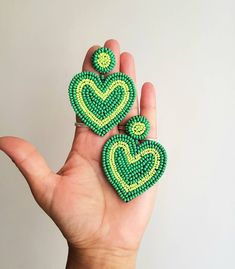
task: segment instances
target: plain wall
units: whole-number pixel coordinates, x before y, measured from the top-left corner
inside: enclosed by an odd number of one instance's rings
[[[138,90],[145,81],[151,81],[157,86],[158,106],[158,140],[167,148],[169,160],[167,170],[160,182],[155,209],[140,249],[137,268],[158,269],[208,269],[235,268],[235,175],[234,171],[235,149],[235,52],[235,2],[227,0],[213,0],[111,1],[91,1],[69,0],[64,1],[32,0],[0,0],[0,135],[12,135],[22,137],[35,144],[55,172],[63,164],[71,144],[74,130],[74,114],[68,99],[67,92],[68,85],[74,74],[81,71],[81,65],[87,49],[94,44],[103,45],[106,39],[113,38],[119,40],[122,51],[129,51],[135,56],[138,84]],[[30,269],[64,269],[67,252],[66,242],[57,228],[45,213],[37,206],[23,177],[4,154],[0,152],[0,268],[9,269],[17,268]]]

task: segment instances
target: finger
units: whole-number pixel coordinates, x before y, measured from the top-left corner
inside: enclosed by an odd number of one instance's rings
[[[109,39],[104,43],[104,47],[111,49],[115,56],[116,63],[114,69],[112,70],[104,76],[106,77],[111,74],[114,73],[119,72],[120,70],[120,46],[118,41],[114,39]],[[118,131],[117,126],[115,126],[110,133],[110,134],[114,133],[118,133]]]
[[[120,68],[120,46],[118,41],[114,39],[110,39],[105,42],[104,47],[111,49],[115,56],[116,62],[115,66],[113,70],[106,75],[108,75],[112,73],[119,72]]]
[[[82,69],[83,72],[87,71],[96,73],[97,74],[99,73],[93,68],[91,60],[92,54],[101,46],[97,45],[94,45],[88,50],[83,62]],[[92,131],[89,128],[85,127],[76,127],[75,131],[75,135],[74,140],[76,140],[78,134],[81,133],[89,133]],[[82,120],[77,116],[76,117],[76,122],[80,122],[81,124]]]
[[[136,77],[134,60],[133,56],[129,53],[127,52],[123,52],[120,56],[120,72],[124,73],[132,78],[135,84],[136,84]],[[133,105],[131,109],[124,119],[120,122],[120,125],[125,125],[128,120],[132,117],[138,114],[138,102],[137,91],[136,94],[136,98]]]
[[[110,74],[114,72],[118,72],[120,67],[120,47],[118,41],[114,40],[115,39],[110,39],[105,42],[104,47],[106,47],[112,50],[115,56],[116,62],[114,69],[108,74]],[[96,46],[92,46],[88,51],[85,57],[82,70],[84,71],[88,71],[93,72],[99,74],[93,67],[92,65],[91,58],[93,53],[101,46],[97,45],[94,45]],[[77,135],[81,133],[87,133],[85,134],[92,133],[92,132],[89,128],[83,127],[77,127],[75,131],[75,137],[74,141],[77,141]],[[78,122],[82,122],[79,117],[76,117],[76,121]]]
[[[157,136],[157,132],[156,115],[156,94],[155,89],[152,83],[148,82],[146,82],[142,87],[141,93],[140,106],[140,114],[148,119],[150,123],[150,130],[148,136],[148,138],[154,138],[154,140]]]
[[[50,170],[42,156],[39,153],[31,144],[19,138],[13,137],[0,137],[0,149],[8,155],[16,165],[26,179],[37,201],[42,202],[46,202],[47,198],[49,199],[54,185],[52,181],[54,173]],[[43,196],[46,200],[44,201],[40,200]]]
[[[148,119],[150,123],[150,130],[148,135],[147,138],[151,138],[156,139],[157,135],[156,113],[156,92],[154,87],[152,83],[148,82],[146,82],[142,87],[141,91],[140,108],[140,114]],[[147,191],[133,200],[133,204],[138,208],[139,207],[145,206],[147,215],[151,213],[152,211],[156,195],[156,193],[158,185],[156,184],[153,186]]]
[[[93,46],[88,50],[83,63],[82,67],[82,71],[88,71],[93,72],[98,74],[98,72],[93,68],[91,59],[92,55],[100,46],[99,45],[95,45]]]

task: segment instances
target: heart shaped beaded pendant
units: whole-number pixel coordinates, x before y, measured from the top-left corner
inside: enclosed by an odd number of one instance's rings
[[[133,80],[128,76],[119,72],[108,75],[105,79],[103,74],[111,71],[115,65],[115,58],[113,52],[107,48],[99,48],[92,56],[92,62],[93,66],[98,72],[102,74],[101,76],[92,72],[82,72],[74,76],[69,85],[69,95],[71,104],[77,116],[89,127],[97,134],[101,136],[105,135],[110,130],[115,126],[124,118],[131,108],[134,102],[136,94],[135,86]]]
[[[137,139],[143,139],[147,134],[149,130],[149,123],[146,118],[139,116],[135,116],[128,121],[126,127],[126,131],[129,135],[121,134],[113,136],[105,143],[102,154],[102,162],[104,171],[107,178],[118,194],[123,201],[127,202],[146,191],[157,182],[164,172],[166,165],[167,157],[165,149],[160,143],[150,140],[146,140],[140,144]]]

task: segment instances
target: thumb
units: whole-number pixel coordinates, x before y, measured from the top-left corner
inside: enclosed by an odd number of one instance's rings
[[[0,137],[0,149],[8,155],[16,165],[26,179],[36,200],[42,207],[46,206],[49,202],[53,191],[53,181],[55,181],[56,176],[49,168],[44,159],[33,145],[22,139],[15,137]]]

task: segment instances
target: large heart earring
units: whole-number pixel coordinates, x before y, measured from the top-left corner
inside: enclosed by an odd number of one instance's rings
[[[127,123],[125,127],[126,134],[118,134],[111,137],[104,145],[102,153],[102,163],[104,172],[108,180],[114,188],[122,200],[126,202],[131,200],[146,191],[157,182],[162,175],[166,167],[167,157],[164,147],[159,143],[153,140],[144,140],[144,142],[138,141],[145,139],[150,129],[150,123],[144,116],[133,116]]]
[[[120,122],[127,114],[130,110],[134,102],[136,95],[136,89],[133,80],[125,74],[119,72],[111,74],[105,77],[104,74],[110,72],[115,66],[116,62],[114,54],[110,49],[102,47],[94,52],[91,58],[92,65],[100,74],[100,76],[93,72],[82,72],[74,76],[69,85],[69,96],[71,104],[77,116],[98,135],[103,136]]]

